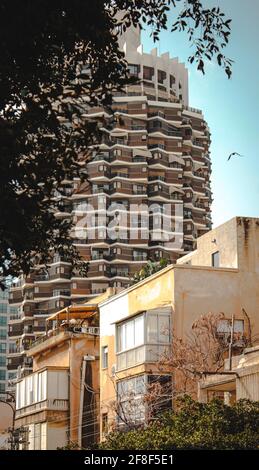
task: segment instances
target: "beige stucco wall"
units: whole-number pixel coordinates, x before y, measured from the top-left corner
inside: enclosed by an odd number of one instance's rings
[[[175,330],[178,336],[183,336],[190,328],[194,320],[203,314],[211,312],[216,313],[222,312],[230,319],[233,313],[236,319],[246,319],[242,310],[244,308],[250,319],[254,339],[259,333],[259,318],[258,314],[259,306],[259,276],[254,273],[247,273],[236,270],[226,269],[205,268],[190,266],[183,266],[174,269],[175,275],[175,289],[174,293],[175,307],[175,313],[174,320]]]
[[[197,248],[194,252],[180,258],[176,264],[185,264],[189,262],[193,265],[204,266],[211,266],[212,253],[220,251],[220,267],[237,268],[242,271],[253,272],[259,272],[259,219],[253,218],[236,217],[214,229],[197,239]]]
[[[4,403],[1,403],[0,401],[0,433],[4,432],[5,431],[10,427],[12,426],[13,414],[13,413],[10,406]]]
[[[227,222],[212,230],[197,239],[197,248],[194,252],[182,257],[177,260],[177,264],[184,264],[191,261],[191,265],[211,266],[212,262],[211,260],[213,252],[220,251],[220,267],[238,268],[237,232],[237,221],[235,217]]]
[[[69,367],[69,341],[66,341],[66,342],[60,345],[59,346],[59,347],[54,349],[54,353],[50,348],[49,352],[44,354],[45,355],[40,355],[34,356],[33,361],[33,372],[35,372],[40,369],[44,367],[56,366],[57,367]]]
[[[108,369],[100,369],[101,408],[103,413],[109,411],[109,403],[115,399],[116,381],[123,376],[121,372],[112,377],[112,367],[116,364],[115,343],[115,323],[142,311],[171,304],[172,308],[172,324],[176,335],[183,338],[190,332],[193,322],[203,314],[223,312],[229,319],[233,314],[236,319],[244,319],[246,329],[248,324],[243,308],[250,319],[253,340],[259,342],[259,220],[235,218],[202,237],[198,241],[197,251],[191,256],[193,264],[179,264],[166,268],[149,279],[100,304],[100,347],[108,345]],[[220,252],[221,265],[226,267],[215,268],[211,267],[211,254],[218,249]],[[131,376],[145,371],[145,365],[138,366],[124,371],[123,375]]]

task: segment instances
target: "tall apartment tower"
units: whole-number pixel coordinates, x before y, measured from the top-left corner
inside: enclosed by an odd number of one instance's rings
[[[17,285],[12,288],[10,302],[19,308],[20,318],[9,326],[11,335],[15,331],[20,338],[19,351],[28,348],[35,336],[43,332],[46,316],[72,303],[88,300],[110,287],[123,288],[128,286],[133,275],[150,259],[168,258],[173,262],[196,247],[196,238],[211,228],[210,206],[211,202],[210,180],[211,166],[209,153],[210,133],[201,111],[189,107],[188,96],[188,72],[184,65],[167,53],[158,56],[156,48],[148,54],[143,52],[139,30],[132,30],[121,38],[121,46],[125,53],[131,75],[139,79],[138,83],[127,87],[124,93],[115,94],[112,115],[100,108],[89,108],[86,113],[86,119],[103,118],[103,138],[98,145],[89,149],[90,157],[87,164],[88,182],[75,181],[66,188],[67,196],[62,203],[59,217],[73,217],[76,228],[73,241],[84,258],[89,262],[88,277],[72,276],[70,264],[57,256],[48,270],[36,271],[29,277],[20,279]],[[20,353],[19,357],[9,359],[11,368],[13,360],[22,364],[22,373],[31,365],[25,364]],[[170,235],[172,231],[176,233],[172,240]]]

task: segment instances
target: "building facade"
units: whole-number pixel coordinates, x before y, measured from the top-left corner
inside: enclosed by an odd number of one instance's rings
[[[9,290],[7,289],[3,292],[0,288],[0,398],[5,399],[7,398],[6,392],[12,388],[11,384],[13,379],[16,375],[16,368],[14,367],[11,369],[8,365],[8,361],[7,359],[8,355],[13,353],[16,349],[16,345],[15,340],[8,335],[8,324],[17,314],[17,310],[15,306],[10,306],[9,301]]]
[[[210,133],[201,111],[189,107],[188,96],[188,72],[184,65],[164,54],[158,57],[156,48],[149,54],[143,52],[139,31],[129,31],[121,40],[121,46],[125,53],[131,76],[138,78],[139,82],[128,86],[123,93],[114,94],[113,113],[100,108],[90,108],[85,110],[85,120],[99,119],[102,123],[102,137],[97,145],[88,149],[87,171],[89,180],[82,184],[78,180],[66,185],[60,203],[59,217],[72,217],[75,226],[74,243],[85,260],[89,262],[88,278],[72,275],[70,263],[56,255],[48,270],[35,271],[15,284],[11,291],[10,302],[19,308],[19,317],[10,327],[10,333],[18,337],[18,355],[10,357],[10,367],[21,365],[22,375],[32,368],[28,358],[25,362],[25,352],[34,338],[44,332],[46,316],[70,304],[88,300],[110,287],[122,289],[128,286],[133,275],[150,259],[156,260],[166,258],[173,262],[196,247],[196,238],[211,229],[210,205],[211,201],[210,179],[211,167],[209,151]]]
[[[83,306],[68,307],[49,317],[47,321],[48,332],[36,341],[27,353],[29,357],[33,357],[33,372],[18,381],[16,387],[16,405],[15,428],[24,430],[25,438],[20,450],[54,450],[68,446],[72,448],[79,446],[83,448],[99,440],[99,329],[96,316],[99,301],[112,294],[112,291],[97,298],[92,303],[88,303]]]
[[[101,438],[105,438],[106,433],[114,424],[122,421],[121,416],[126,414],[133,424],[145,420],[147,413],[147,405],[143,399],[149,383],[164,374],[164,382],[168,380],[167,371],[159,369],[159,360],[169,351],[172,344],[172,335],[178,338],[185,339],[190,335],[194,322],[203,315],[224,313],[225,319],[219,326],[218,334],[228,338],[232,321],[235,335],[239,338],[235,346],[237,352],[243,340],[248,337],[250,343],[256,346],[259,340],[259,321],[258,317],[259,299],[259,219],[237,217],[214,229],[197,240],[197,250],[191,254],[179,259],[177,264],[170,266],[103,302],[99,305],[100,313],[100,370]],[[119,414],[112,405],[115,401],[119,407]],[[167,396],[166,403],[170,404]]]
[[[199,381],[199,389],[198,398],[200,402],[206,403],[216,396],[217,397],[222,397],[226,404],[232,404],[241,399],[244,399],[254,401],[259,401],[259,347],[257,346],[245,349],[242,355],[233,358],[231,371],[229,367],[229,361],[227,360],[225,364],[225,370],[220,374],[204,375],[203,379]]]

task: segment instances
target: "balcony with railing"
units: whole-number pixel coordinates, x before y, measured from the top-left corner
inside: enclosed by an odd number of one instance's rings
[[[94,337],[99,336],[100,332],[99,327],[95,326],[75,326],[68,324],[64,324],[59,326],[55,328],[50,330],[45,334],[39,337],[32,342],[30,349],[30,354],[34,350],[39,350],[44,344],[44,349],[48,348],[49,343],[53,344],[57,339],[56,343],[62,342],[76,335],[83,335],[89,337]]]
[[[44,412],[48,413],[51,412],[62,412],[66,412],[69,410],[68,377],[68,370],[48,367],[48,368],[38,371],[26,376],[21,380],[17,380],[16,391],[16,419],[23,417],[32,415]]]
[[[68,411],[69,407],[69,400],[67,399],[47,399],[25,407],[16,411],[16,419],[17,419],[23,416],[33,414],[42,411]]]

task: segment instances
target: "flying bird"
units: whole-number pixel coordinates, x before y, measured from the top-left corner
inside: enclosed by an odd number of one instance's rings
[[[229,156],[227,160],[228,162],[230,160],[232,156],[238,156],[243,157],[243,155],[240,155],[240,154],[236,152],[232,152]]]

